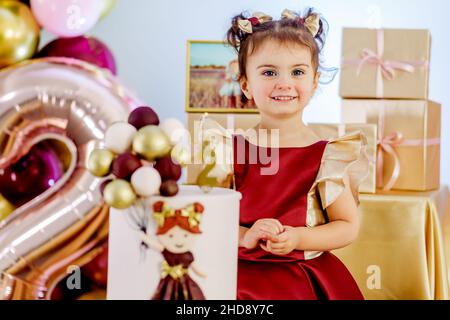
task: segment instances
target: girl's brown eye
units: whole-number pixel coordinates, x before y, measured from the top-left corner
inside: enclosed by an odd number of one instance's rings
[[[264,70],[263,75],[271,77],[276,75],[277,74],[273,71],[269,70],[266,71],[265,72]]]
[[[304,74],[304,71],[299,69],[295,70],[293,72],[294,77],[295,76],[299,76]]]
[[[184,234],[184,237],[187,238],[188,236],[188,234]]]
[[[173,234],[169,234],[169,238],[173,238]]]

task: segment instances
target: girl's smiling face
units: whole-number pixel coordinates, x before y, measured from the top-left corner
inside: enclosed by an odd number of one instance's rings
[[[315,92],[320,74],[316,70],[315,66],[312,65],[311,53],[309,48],[305,46],[294,44],[287,45],[274,42],[269,40],[262,43],[260,47],[247,58],[247,64],[246,68],[247,78],[241,79],[241,86],[244,93],[248,98],[254,100],[262,116],[267,115],[273,117],[280,117],[293,115],[301,112]]]
[[[190,251],[193,246],[194,242],[196,239],[197,234],[192,233],[183,229],[178,226],[175,226],[165,233],[160,235],[158,235],[158,239],[163,246],[169,251],[173,253],[184,253]]]

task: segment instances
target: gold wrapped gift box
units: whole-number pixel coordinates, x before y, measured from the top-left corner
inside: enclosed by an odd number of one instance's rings
[[[345,98],[382,98],[413,99],[428,99],[429,67],[431,36],[429,30],[344,28],[342,48],[342,66],[340,82],[340,95]]]
[[[438,189],[440,185],[440,143],[441,121],[441,105],[432,101],[418,100],[378,100],[344,99],[342,103],[342,119],[344,123],[367,123],[378,124],[378,138],[377,177],[378,188],[402,190],[421,191]]]
[[[366,193],[376,193],[376,176],[375,159],[377,147],[377,125],[373,124],[364,124],[360,123],[348,124],[320,123],[309,123],[308,126],[315,131],[315,133],[323,139],[326,140],[344,135],[354,131],[362,131],[366,137],[368,142],[367,149],[367,154],[370,161],[368,176],[364,179],[359,188],[359,192]]]
[[[415,192],[397,191],[385,192],[381,194],[361,194],[360,199],[361,228],[358,239],[349,246],[338,250],[333,251],[343,262],[352,274],[366,299],[449,299],[449,289],[447,262],[450,255],[450,246],[445,247],[443,238],[442,229],[450,231],[450,216],[449,189],[445,186],[438,190],[427,192]],[[447,221],[447,227],[441,228],[441,221]],[[446,244],[448,244],[450,234],[446,234]]]
[[[260,121],[260,114],[239,114],[235,113],[225,114],[216,114],[208,113],[208,117],[216,121],[223,127],[227,129],[239,129],[246,130],[255,127]],[[200,146],[200,141],[198,141],[198,136],[200,120],[204,113],[187,113],[187,128],[191,136],[191,140],[193,144],[193,148]],[[204,165],[195,163],[187,165],[187,169],[186,184],[195,184],[198,176]]]

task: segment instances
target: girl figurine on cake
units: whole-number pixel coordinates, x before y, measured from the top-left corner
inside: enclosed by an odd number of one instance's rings
[[[321,73],[319,55],[324,43],[326,23],[320,15],[310,9],[303,15],[285,9],[278,21],[260,12],[249,16],[241,14],[232,18],[232,25],[227,34],[228,42],[237,50],[240,72],[240,87],[248,99],[253,99],[260,113],[261,121],[256,127],[240,134],[231,134],[208,116],[203,117],[201,128],[202,137],[215,146],[215,155],[223,155],[224,159],[217,167],[219,183],[231,174],[234,188],[241,193],[237,299],[363,299],[361,292],[346,266],[330,251],[347,246],[357,238],[360,226],[358,211],[358,187],[367,174],[369,162],[366,153],[366,137],[359,131],[326,141],[319,138],[302,120],[303,111],[316,91]],[[270,155],[270,161],[262,160],[262,154]]]
[[[193,255],[191,251],[193,247],[197,235],[201,233],[199,226],[204,207],[199,203],[195,203],[184,208],[180,209],[173,209],[161,200],[153,204],[153,214],[158,226],[157,231],[158,242],[156,241],[143,232],[141,234],[142,241],[152,249],[160,251],[164,258],[161,268],[161,279],[151,300],[204,300],[205,298],[201,289],[195,281],[189,275],[188,270],[190,269],[200,277],[207,277],[195,264]]]

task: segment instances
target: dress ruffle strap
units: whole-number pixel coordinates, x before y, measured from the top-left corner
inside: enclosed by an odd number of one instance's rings
[[[318,189],[323,210],[332,205],[344,190],[347,183],[348,183],[356,203],[359,205],[359,194],[358,189],[363,180],[367,177],[369,168],[369,161],[366,150],[367,146],[367,140],[365,135],[359,131],[355,131],[329,141],[324,151],[321,164],[318,175],[313,187]]]
[[[348,182],[353,196],[357,205],[359,205],[359,186],[368,174],[369,166],[369,160],[366,152],[367,142],[366,136],[361,131],[355,131],[340,137],[329,140],[323,153],[321,163],[317,177],[310,190],[307,197],[307,205],[306,227],[313,227],[327,223],[328,219],[325,209],[331,205],[340,195],[344,190]],[[305,259],[308,260],[316,258],[323,253],[319,251],[304,251]]]

